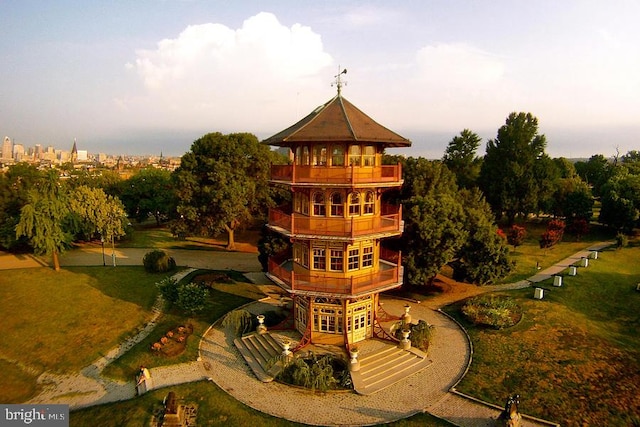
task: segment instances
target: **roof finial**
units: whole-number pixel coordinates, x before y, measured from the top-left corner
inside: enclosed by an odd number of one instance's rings
[[[340,65],[338,68],[339,72],[338,74],[334,76],[335,80],[335,83],[332,83],[331,87],[335,84],[337,88],[338,95],[340,95],[343,84],[346,85],[346,82],[342,82],[341,77],[342,74],[346,74],[347,73],[347,69],[345,68],[344,70],[340,71]]]

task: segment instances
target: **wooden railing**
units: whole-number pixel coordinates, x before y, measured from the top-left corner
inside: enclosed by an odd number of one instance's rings
[[[377,289],[397,283],[401,283],[402,266],[398,263],[383,270],[347,277],[336,277],[322,272],[296,273],[291,269],[283,267],[283,265],[276,262],[273,257],[269,261],[269,273],[282,281],[287,288],[293,291],[304,291],[322,293],[352,295]],[[398,254],[397,258],[399,261],[400,257]]]
[[[280,209],[269,209],[269,225],[281,228],[292,234],[298,234],[317,235],[337,237],[356,237],[371,234],[390,232],[402,233],[402,210],[401,206],[395,206],[396,213],[381,216],[375,215],[354,216],[347,219],[340,217],[316,217],[299,214],[288,214]],[[386,208],[388,213],[391,208]]]
[[[350,184],[383,183],[397,183],[401,182],[402,173],[400,164],[394,165],[385,165],[369,167],[364,167],[348,166],[340,167],[297,165],[271,165],[271,180],[275,181],[288,182],[293,184],[300,183]]]

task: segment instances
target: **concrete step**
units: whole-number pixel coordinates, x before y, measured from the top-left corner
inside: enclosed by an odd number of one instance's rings
[[[413,349],[409,350],[404,350],[399,348],[395,345],[389,345],[384,348],[376,351],[365,356],[360,359],[360,370],[351,373],[355,391],[359,394],[368,395],[375,393],[387,387],[400,381],[405,378],[426,368],[431,362],[424,353]]]
[[[264,382],[268,382],[272,381],[282,368],[282,363],[278,361],[283,349],[280,344],[270,333],[260,334],[256,333],[235,339],[234,343],[247,363],[258,379]]]

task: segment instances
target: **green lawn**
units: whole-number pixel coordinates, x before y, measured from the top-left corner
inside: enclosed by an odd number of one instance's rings
[[[546,229],[546,223],[543,221],[532,220],[525,223],[517,225],[524,226],[527,231],[527,235],[524,244],[516,248],[510,247],[510,258],[516,262],[515,269],[506,277],[501,280],[500,283],[508,283],[520,281],[536,274],[537,270],[536,266],[543,268],[549,267],[597,242],[614,240],[615,234],[598,225],[592,225],[590,233],[579,241],[576,240],[575,236],[565,233],[563,240],[551,249],[540,249],[539,244],[539,239],[541,235]],[[503,225],[505,232],[508,227]]]
[[[521,396],[521,410],[526,413],[559,422],[563,425],[640,425],[640,337],[637,329],[640,322],[640,293],[634,290],[640,279],[640,247],[605,251],[585,269],[580,269],[576,277],[565,276],[562,288],[553,287],[550,280],[540,285],[549,289],[543,300],[532,300],[532,288],[505,293],[515,298],[524,310],[523,320],[513,328],[501,330],[474,327],[459,316],[460,303],[446,308],[465,325],[474,344],[474,359],[470,370],[458,388],[464,392],[502,406],[507,395],[518,392]]]
[[[87,365],[133,333],[151,317],[150,309],[157,293],[155,282],[162,276],[147,274],[142,267],[120,267],[116,269],[100,267],[74,267],[56,272],[50,269],[24,269],[3,271],[0,298],[3,302],[3,316],[4,334],[0,344],[0,360],[11,363],[20,363],[21,370],[0,378],[0,402],[15,402],[23,400],[35,391],[35,379],[43,370],[75,371]]]
[[[210,298],[204,311],[200,314],[191,318],[187,318],[172,308],[161,317],[154,331],[146,338],[121,357],[106,367],[102,375],[122,380],[130,380],[141,365],[153,367],[197,360],[199,341],[210,325],[226,313],[241,305],[261,298],[265,296],[255,285],[245,282],[242,275],[232,272],[231,276],[238,280],[227,284],[216,284],[214,289],[210,289]],[[163,356],[150,351],[151,345],[159,340],[168,331],[185,324],[192,324],[194,329],[193,334],[187,341],[187,350],[180,355],[172,357]],[[189,281],[195,276],[204,272],[198,271],[182,280]]]

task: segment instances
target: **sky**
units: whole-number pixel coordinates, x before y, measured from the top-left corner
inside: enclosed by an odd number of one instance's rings
[[[403,1],[205,0],[16,1],[0,0],[0,138],[6,136],[27,147],[38,144],[70,150],[75,137],[79,148],[93,153],[180,156],[189,150],[193,141],[208,132],[252,132],[262,140],[291,125],[336,95],[335,76],[344,69],[342,95],[381,124],[412,140],[412,148],[387,150],[391,153],[440,159],[450,140],[466,128],[483,137],[479,155],[511,112],[531,112],[539,120],[539,133],[547,136],[547,153],[553,157],[587,158],[595,154],[612,155],[640,148],[640,0],[539,0],[535,1],[409,0]]]

